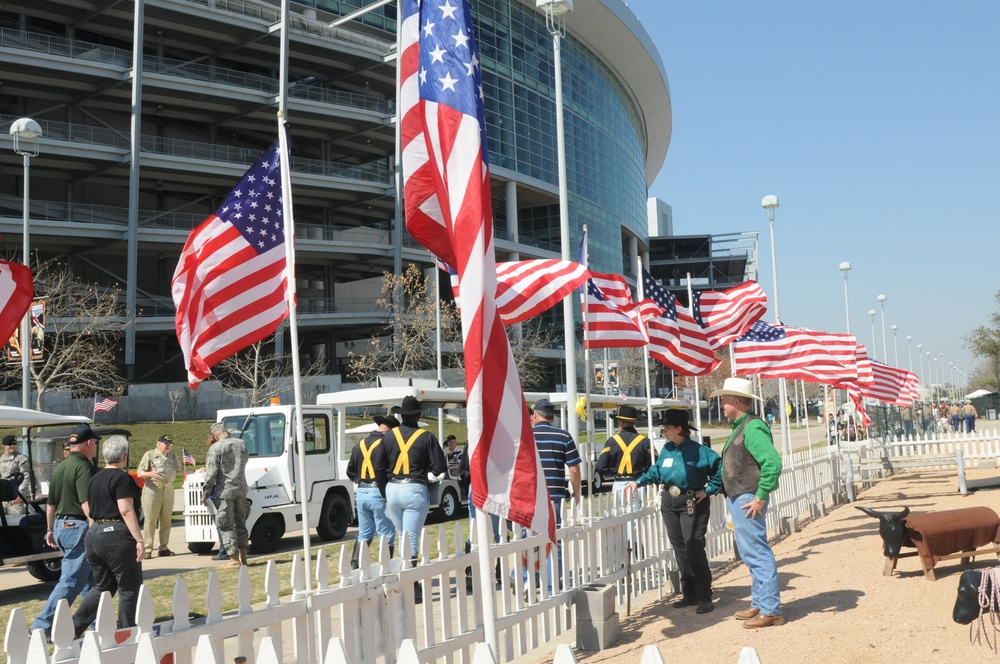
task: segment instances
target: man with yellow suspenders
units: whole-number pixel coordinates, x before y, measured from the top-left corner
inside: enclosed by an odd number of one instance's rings
[[[379,428],[354,446],[346,471],[347,477],[357,485],[355,492],[358,518],[358,536],[354,546],[351,563],[352,569],[357,569],[360,565],[360,557],[367,549],[376,534],[386,539],[390,550],[390,555],[394,554],[395,530],[386,513],[385,491],[387,480],[385,453],[382,443],[384,435],[400,425],[394,416],[375,416],[373,420]]]
[[[627,485],[645,472],[652,464],[650,441],[647,437],[637,432],[635,425],[638,414],[636,407],[622,404],[614,416],[619,426],[619,431],[608,439],[600,454],[595,468],[603,477],[613,479],[613,491],[622,503],[626,502],[624,492]]]
[[[412,563],[416,565],[420,535],[429,507],[428,474],[439,475],[447,472],[447,462],[441,445],[432,433],[419,427],[419,417],[423,407],[415,397],[408,396],[403,399],[400,412],[401,424],[384,436],[382,445],[385,449],[388,484],[386,488],[386,511],[398,534],[406,531],[410,540]],[[418,601],[422,599],[416,585]]]

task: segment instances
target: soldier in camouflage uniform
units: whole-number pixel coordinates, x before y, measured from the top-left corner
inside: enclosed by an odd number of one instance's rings
[[[3,455],[0,459],[0,480],[6,480],[14,473],[20,472],[24,475],[18,488],[21,495],[30,500],[30,464],[28,458],[17,450],[17,443],[15,435],[8,435],[3,438]],[[5,514],[26,514],[26,506],[19,496],[15,500],[2,503]]]
[[[216,522],[221,533],[224,547],[231,558],[227,566],[237,568],[247,564],[247,553],[249,537],[246,525],[249,514],[248,487],[245,476],[248,454],[245,442],[241,439],[231,437],[224,424],[220,422],[212,425],[211,430],[216,442],[209,448],[206,459],[206,477],[203,489],[203,503],[208,504],[208,496],[215,495],[218,500]]]

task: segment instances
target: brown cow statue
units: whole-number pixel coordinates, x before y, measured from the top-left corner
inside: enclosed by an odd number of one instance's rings
[[[855,505],[856,508],[879,520],[879,533],[882,538],[885,558],[898,558],[905,537],[904,518],[910,514],[909,507],[904,507],[901,511],[895,512],[878,511]]]

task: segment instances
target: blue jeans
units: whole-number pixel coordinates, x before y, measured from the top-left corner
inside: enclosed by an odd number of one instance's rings
[[[411,548],[411,557],[417,557],[419,549],[419,539],[429,508],[429,492],[427,486],[421,483],[396,483],[390,482],[386,488],[386,512],[398,533],[406,532],[409,536]]]
[[[727,504],[734,526],[735,541],[741,557],[748,566],[752,578],[751,591],[751,605],[759,609],[763,615],[774,616],[781,614],[779,586],[775,558],[767,539],[765,515],[769,501],[765,501],[763,513],[752,519],[746,518],[746,512],[741,508],[753,500],[755,494],[748,493],[727,497]]]
[[[386,503],[377,487],[358,487],[355,492],[358,520],[358,541],[367,543],[373,539],[376,534],[386,538],[389,546],[394,546],[395,538],[395,531],[392,523],[386,515]]]
[[[492,523],[493,539],[495,543],[500,543],[501,539],[500,517],[494,514],[490,514]],[[472,500],[471,486],[468,495],[468,505],[470,524],[470,533],[473,526],[473,522],[476,517],[476,509]],[[471,543],[471,538],[466,543]]]
[[[562,566],[562,541],[557,541],[556,566],[553,566],[553,559],[550,553],[546,558],[546,563],[549,573],[549,579],[547,585],[547,596],[553,595],[553,579],[559,580],[556,587],[561,588]],[[562,498],[553,498],[552,503],[555,520],[555,526],[556,530],[561,529],[561,508]],[[528,579],[528,568],[522,567],[522,582],[527,585]],[[540,582],[540,573],[536,571],[535,575],[536,585]]]
[[[93,577],[91,567],[86,557],[85,540],[88,528],[88,521],[57,516],[53,535],[57,547],[63,554],[61,573],[60,578],[50,595],[40,614],[31,625],[31,630],[42,629],[47,633],[51,632],[54,615],[58,601],[65,598],[70,606],[78,596],[85,596],[93,585]]]

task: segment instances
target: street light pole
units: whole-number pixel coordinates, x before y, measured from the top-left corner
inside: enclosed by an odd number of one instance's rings
[[[885,320],[885,304],[887,297],[883,294],[879,294],[877,298],[881,306],[882,333],[883,341],[883,358],[885,363],[888,364],[887,342]]]
[[[926,386],[926,382],[924,374],[923,361],[923,353],[922,351],[923,345],[919,343],[917,347],[918,351],[918,357],[920,364],[920,370],[919,383]]]
[[[846,330],[847,334],[850,334],[850,322],[849,303],[848,280],[848,274],[851,269],[851,264],[845,261],[840,263],[839,269],[843,272],[844,282],[845,304],[845,308]]]
[[[774,311],[776,324],[781,325],[776,259],[776,250],[774,230],[774,210],[779,207],[779,198],[774,195],[767,195],[761,201],[762,208],[767,209],[770,227],[772,274],[774,294]],[[782,443],[782,452],[790,458],[792,452],[788,419],[786,404],[788,404],[786,378],[779,378],[779,418]]]
[[[874,319],[877,314],[876,310],[871,309],[867,312],[870,318],[872,339],[872,344],[871,353],[873,359],[877,360],[877,339],[875,333]]]
[[[912,360],[912,335],[907,335],[906,339],[908,344],[908,369],[912,374],[913,369]]]
[[[23,157],[23,264],[30,269],[30,241],[29,228],[30,194],[30,158],[38,155],[39,151],[37,141],[43,134],[41,127],[36,121],[30,118],[21,118],[12,123],[9,132],[13,136],[14,151]],[[26,409],[30,408],[31,387],[30,372],[32,306],[30,302],[22,322],[19,343],[22,369],[22,406]]]
[[[894,366],[899,369],[898,352],[898,347],[897,332],[898,326],[894,324],[889,328],[893,332],[894,344]]]

